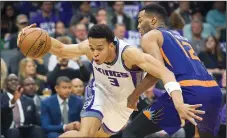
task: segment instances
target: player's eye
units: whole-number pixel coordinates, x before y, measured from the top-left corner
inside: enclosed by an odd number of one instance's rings
[[[101,51],[103,50],[103,48],[99,48],[96,50]]]
[[[94,51],[94,49],[92,48],[89,49],[92,51]]]

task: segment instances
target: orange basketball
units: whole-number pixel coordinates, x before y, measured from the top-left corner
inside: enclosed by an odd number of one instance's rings
[[[48,53],[51,47],[51,39],[48,33],[45,31],[39,28],[31,28],[27,30],[26,29],[25,33],[20,35],[19,46],[18,46],[23,54],[28,57],[31,58],[39,58],[43,57],[46,53]]]

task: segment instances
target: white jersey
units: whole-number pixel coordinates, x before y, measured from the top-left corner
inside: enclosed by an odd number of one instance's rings
[[[119,103],[123,102],[127,102],[127,97],[132,93],[135,88],[136,84],[140,82],[143,77],[143,71],[140,70],[134,71],[129,70],[124,64],[124,62],[122,59],[122,54],[124,50],[129,44],[121,40],[118,40],[118,42],[116,45],[117,56],[115,60],[110,64],[105,64],[98,65],[94,62],[92,63],[93,65],[94,77],[95,81],[94,82],[96,87],[100,87],[110,99],[113,102]]]
[[[110,64],[104,64],[98,65],[94,62],[92,63],[93,65],[94,78],[91,81],[86,88],[85,96],[86,100],[83,107],[83,111],[81,113],[81,117],[93,117],[97,118],[102,121],[102,128],[106,133],[113,134],[118,132],[127,122],[133,110],[128,108],[127,107],[127,97],[132,93],[135,88],[136,84],[140,82],[143,77],[143,71],[139,70],[135,71],[131,71],[126,68],[122,59],[122,54],[124,50],[129,44],[121,40],[117,40],[115,45],[116,49],[117,55],[114,61]]]

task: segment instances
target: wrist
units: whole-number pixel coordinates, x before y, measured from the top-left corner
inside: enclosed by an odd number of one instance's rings
[[[183,106],[184,104],[184,102],[182,94],[180,91],[173,91],[171,94],[172,99],[175,107],[177,110]]]
[[[164,85],[164,87],[167,92],[170,96],[172,96],[172,92],[176,91],[181,92],[182,92],[181,88],[179,83],[177,82],[171,81],[173,82],[169,82]]]

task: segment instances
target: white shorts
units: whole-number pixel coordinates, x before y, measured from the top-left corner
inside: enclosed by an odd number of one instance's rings
[[[127,101],[126,101],[123,103],[115,103],[109,100],[109,97],[98,87],[93,87],[93,88],[88,85],[86,88],[85,94],[86,100],[84,104],[83,109],[81,113],[81,117],[95,117],[102,121],[102,127],[105,133],[110,134],[114,134],[121,130],[126,124],[129,119],[130,116],[133,111],[132,109],[127,108]]]

